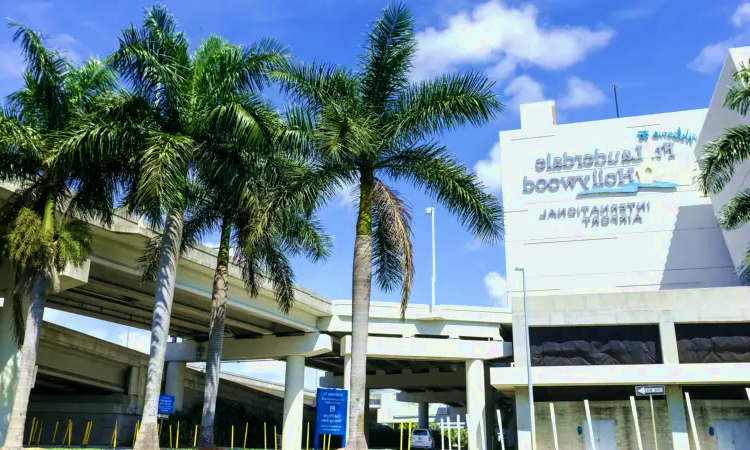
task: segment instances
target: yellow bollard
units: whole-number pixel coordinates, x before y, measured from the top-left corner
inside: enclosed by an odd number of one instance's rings
[[[247,448],[246,447],[246,442],[248,430],[248,422],[246,422],[246,426],[245,431],[243,443],[243,449]]]
[[[230,448],[234,449],[234,425],[232,425],[231,430],[231,444]]]
[[[81,445],[88,446],[88,442],[89,444],[91,430],[93,425],[93,421],[88,421],[90,422],[87,422],[83,440]]]
[[[177,429],[175,443],[175,447],[173,448],[178,448],[179,446],[179,441],[180,427],[180,423],[178,420],[177,425]]]
[[[332,435],[329,435],[328,442],[328,446],[327,450],[330,450],[331,445]]]
[[[173,425],[169,424],[169,446],[170,448],[173,447],[172,430],[172,426]]]
[[[29,434],[28,442],[27,446],[31,446],[31,444],[34,434],[35,429],[36,419],[35,417],[32,417],[32,419]]]
[[[403,432],[404,428],[403,423],[402,421],[399,425],[400,435],[400,443],[399,450],[403,450]]]
[[[310,426],[310,422],[308,422],[307,425],[306,446],[306,450],[309,450],[309,444]]]
[[[412,424],[411,420],[409,420],[408,425],[408,433],[407,437],[408,443],[408,450],[411,450],[411,444]]]
[[[68,447],[71,447],[72,434],[73,430],[73,423],[71,419],[69,422],[69,426],[68,443]]]
[[[55,444],[56,434],[58,429],[59,421],[56,421],[55,429],[54,430],[53,435],[52,442],[53,446]]]
[[[267,450],[267,425],[265,421],[264,424],[264,450]]]
[[[194,447],[197,447],[197,440],[198,426],[196,423],[195,427],[194,438]]]
[[[277,439],[277,428],[274,424],[274,450],[278,450]]]
[[[117,428],[118,423],[116,419],[115,423],[111,440],[111,446],[114,448],[116,448],[116,444]]]
[[[323,433],[323,437],[322,450],[325,450],[326,448],[326,436],[328,435],[324,434]]]
[[[39,429],[37,436],[37,443],[36,441],[37,446],[39,446],[41,438],[42,429],[43,425],[43,420],[40,422]]]
[[[133,443],[133,447],[135,446],[135,442],[137,438],[137,436],[139,429],[139,421],[137,421],[135,426],[134,428]]]

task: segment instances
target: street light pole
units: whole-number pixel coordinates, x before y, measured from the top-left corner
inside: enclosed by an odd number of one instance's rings
[[[435,232],[435,210],[434,206],[425,209],[425,214],[431,216],[432,244],[432,278],[431,301],[431,305],[430,312],[434,313],[436,305],[436,255]]]
[[[515,267],[515,271],[522,272],[523,303],[524,313],[525,343],[526,361],[528,385],[528,391],[530,407],[530,418],[532,450],[536,449],[535,428],[535,418],[534,405],[533,388],[531,372],[530,340],[529,335],[529,320],[526,290],[526,278],[524,268]]]

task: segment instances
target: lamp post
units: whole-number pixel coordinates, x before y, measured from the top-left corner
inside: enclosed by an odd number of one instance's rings
[[[525,342],[526,361],[529,397],[530,409],[530,418],[532,450],[536,449],[535,430],[535,420],[534,405],[533,388],[531,372],[530,340],[529,335],[529,323],[526,290],[526,280],[524,268],[516,267],[515,270],[522,273],[523,302],[524,314]]]
[[[434,313],[436,305],[436,262],[435,227],[435,210],[434,205],[425,209],[425,215],[431,216],[432,244],[432,280],[431,299],[431,303],[430,312]]]

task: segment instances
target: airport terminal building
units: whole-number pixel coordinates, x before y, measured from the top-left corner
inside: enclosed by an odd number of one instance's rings
[[[718,227],[715,211],[748,185],[749,165],[738,167],[731,182],[719,196],[706,197],[695,188],[696,162],[705,143],[716,138],[725,128],[743,122],[740,116],[722,107],[733,71],[750,58],[750,47],[729,52],[709,108],[705,109],[560,125],[556,124],[554,102],[521,105],[521,130],[501,131],[503,198],[506,214],[506,244],[508,288],[513,310],[513,367],[491,369],[492,386],[514,397],[519,449],[530,449],[533,425],[537,449],[727,449],[750,449],[750,403],[745,388],[750,385],[750,291],[741,285],[736,268],[742,264],[750,239],[747,228],[727,233]],[[528,299],[535,422],[530,424],[522,295],[524,273]]]
[[[521,105],[521,129],[501,132],[509,308],[411,305],[402,321],[398,304],[373,302],[370,312],[366,387],[370,390],[388,390],[400,401],[418,403],[418,425],[429,426],[431,404],[446,404],[448,419],[461,419],[470,450],[521,449],[588,449],[750,450],[750,291],[736,275],[750,243],[750,226],[729,232],[719,229],[715,212],[738,192],[750,186],[750,161],[738,168],[721,194],[704,197],[693,184],[696,162],[705,143],[716,138],[725,128],[749,121],[722,107],[733,71],[750,59],[750,47],[730,50],[710,104],[706,109],[569,124],[556,124],[554,102]],[[270,284],[252,298],[246,293],[238,268],[232,266],[223,354],[224,361],[286,360],[284,387],[238,379],[222,380],[221,397],[276,412],[282,450],[298,450],[307,446],[304,431],[313,413],[304,386],[306,366],[325,371],[320,387],[348,388],[351,365],[351,302],[332,301],[301,287],[297,289],[295,307],[287,314],[279,313]],[[74,446],[81,442],[86,422],[96,422],[103,446],[115,424],[129,443],[143,407],[147,372],[145,354],[49,326],[43,333],[26,429],[34,416],[48,424],[37,440],[40,446],[56,444],[50,423],[75,420]],[[154,286],[141,283],[137,259],[154,232],[136,217],[118,216],[111,229],[92,223],[94,249],[85,266],[61,275],[61,291],[47,298],[47,307],[148,330],[152,321]],[[216,251],[198,245],[180,259],[169,335],[182,340],[168,343],[163,393],[174,396],[174,409],[183,411],[201,400],[202,374],[188,369],[190,364],[205,361]],[[18,373],[19,349],[8,332],[11,318],[5,305],[0,311],[0,446],[4,440]],[[381,396],[370,399],[366,423],[399,421]],[[0,266],[0,298],[9,296],[15,280],[6,266]],[[0,184],[0,204],[18,187]],[[532,393],[528,390],[527,353],[531,361]],[[529,342],[527,346],[524,313],[529,317]]]

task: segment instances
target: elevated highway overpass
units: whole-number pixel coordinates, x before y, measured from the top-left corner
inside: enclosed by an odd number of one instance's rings
[[[512,358],[511,329],[512,314],[509,310],[440,305],[433,312],[425,305],[411,305],[402,321],[397,304],[373,302],[370,314],[367,389],[391,388],[419,395],[424,402],[443,403],[464,407],[471,416],[478,418],[469,433],[473,448],[490,437],[486,430],[494,428],[493,397],[488,374],[490,366],[497,364],[507,365]],[[270,284],[263,284],[257,297],[251,297],[245,289],[237,266],[230,269],[230,282],[223,359],[234,360],[278,359],[286,361],[284,448],[300,448],[303,404],[304,366],[313,367],[327,372],[320,385],[347,388],[350,363],[351,303],[334,302],[301,287],[296,288],[296,303],[288,315],[278,310]],[[62,291],[48,298],[48,307],[150,331],[154,302],[154,283],[141,283],[137,260],[154,232],[140,219],[123,214],[116,217],[111,229],[92,222],[93,246],[90,258],[81,269],[68,269],[61,278]],[[189,250],[179,263],[169,335],[183,340],[168,344],[165,393],[176,394],[178,407],[186,384],[187,364],[204,361],[209,328],[211,290],[217,252],[202,245]],[[4,366],[1,382],[9,395],[15,382],[16,349],[8,334],[4,333],[0,343],[0,362]],[[0,296],[8,296],[13,280],[6,264],[0,270]],[[0,440],[4,439],[10,404],[7,394],[0,405]],[[0,189],[0,203],[12,194],[13,186],[3,185]],[[128,399],[131,411],[140,412],[142,398]],[[8,315],[3,313],[3,324],[7,324]]]

